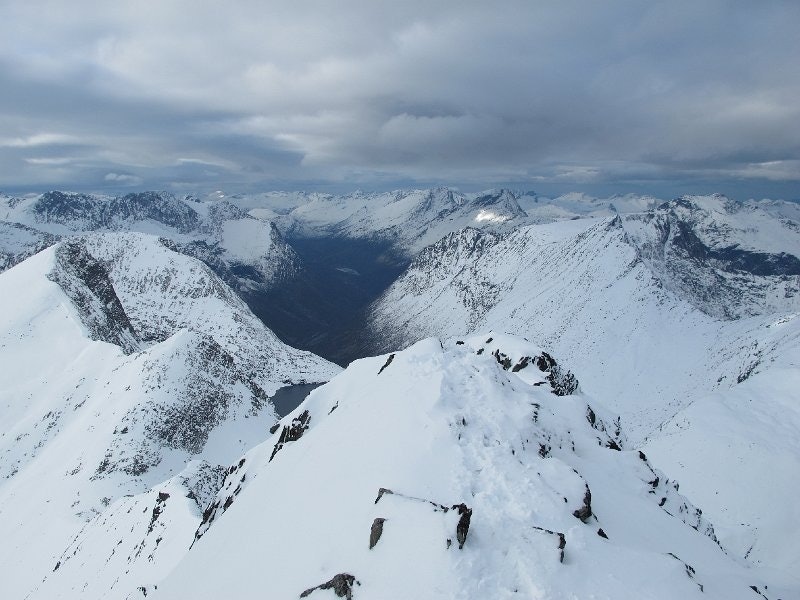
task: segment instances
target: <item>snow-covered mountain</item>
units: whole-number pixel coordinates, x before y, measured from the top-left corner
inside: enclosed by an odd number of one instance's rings
[[[1,272],[52,245],[58,240],[57,236],[17,223],[0,221],[0,272]]]
[[[234,463],[217,498],[207,509],[191,550],[164,580],[139,590],[149,598],[476,598],[719,598],[790,597],[792,582],[768,579],[777,574],[753,568],[728,556],[702,513],[679,493],[678,484],[653,466],[644,454],[627,448],[614,417],[577,390],[577,381],[548,354],[519,338],[489,334],[462,340],[425,340],[402,352],[356,361],[282,420],[273,436]],[[105,551],[113,551],[114,536],[107,536]],[[52,575],[52,589],[59,589],[58,574]]]
[[[341,196],[313,193],[271,193],[254,196],[237,196],[231,200],[255,215],[272,220],[291,237],[326,236],[340,236],[352,238],[375,238],[391,242],[394,250],[404,256],[410,257],[427,245],[434,242],[446,234],[467,226],[505,231],[517,226],[528,217],[520,206],[518,194],[502,189],[473,194],[465,194],[449,188],[436,188],[423,190],[401,190],[384,193],[357,192]]]
[[[173,240],[176,248],[209,264],[230,285],[241,292],[264,291],[292,276],[300,269],[299,259],[272,223],[252,217],[223,198],[198,198],[191,196],[180,199],[165,192],[146,192],[110,197],[52,191],[41,195],[24,198],[0,197],[0,217],[3,228],[0,232],[0,252],[6,268],[33,253],[29,250],[53,244],[58,236],[66,237],[89,232],[114,231],[135,231],[153,234]]]
[[[795,388],[800,379],[800,208],[780,201],[733,202],[721,196],[688,197],[666,202],[638,195],[598,199],[577,193],[554,198],[500,191],[470,195],[445,189],[339,196],[297,193],[176,197],[152,192],[112,198],[59,192],[0,200],[0,338],[0,596],[37,598],[404,597],[790,598],[800,594],[796,471],[800,466]],[[265,323],[275,322],[286,339],[304,336],[344,361],[373,352],[383,356],[355,361],[347,370],[282,344]],[[283,419],[269,401],[283,385],[331,380]],[[364,324],[353,316],[413,259],[409,267],[370,308]],[[548,352],[519,338],[485,331],[511,332],[536,341]]]
[[[285,384],[326,381],[340,369],[317,356],[285,346],[251,313],[241,299],[203,263],[172,250],[170,242],[142,233],[108,233],[70,237],[0,274],[0,466],[0,564],[4,565],[0,588],[5,598],[56,597],[50,592],[37,592],[48,574],[66,567],[75,543],[81,543],[95,519],[109,519],[120,502],[148,532],[154,527],[142,510],[157,511],[164,485],[181,501],[169,514],[187,527],[182,538],[180,528],[144,551],[134,533],[120,533],[118,553],[126,552],[124,567],[115,572],[112,582],[95,578],[96,572],[80,570],[87,587],[61,590],[73,597],[90,597],[99,584],[98,597],[125,597],[140,579],[165,571],[189,545],[207,499],[215,493],[228,464],[263,439],[277,417],[269,398]]]
[[[791,434],[770,439],[768,423],[747,435],[752,409],[740,398],[761,399],[751,378],[777,378],[782,397],[765,400],[763,414],[780,415],[785,405],[794,403],[790,385],[800,347],[800,302],[798,298],[800,242],[796,222],[786,216],[794,206],[734,204],[718,196],[671,201],[651,211],[599,220],[582,219],[521,228],[503,237],[470,229],[452,234],[421,252],[404,275],[373,305],[368,338],[386,346],[375,350],[401,347],[430,335],[449,336],[491,328],[522,333],[540,341],[580,375],[585,390],[620,414],[635,444],[648,439],[666,466],[694,481],[705,481],[696,494],[726,523],[725,535],[739,555],[792,568],[800,554],[786,549],[787,537],[756,532],[792,530],[800,524],[791,514],[796,487],[790,474],[800,459],[800,452]],[[716,490],[763,485],[762,470],[738,467],[744,456],[763,457],[776,451],[785,457],[773,464],[770,476],[787,481],[785,490],[778,485],[768,510],[763,503],[713,497]],[[711,415],[727,411],[740,425],[721,435]],[[714,461],[687,458],[702,453],[706,438],[718,449]],[[714,392],[725,398],[724,409],[703,398]],[[721,449],[729,445],[753,450],[733,450],[726,455]]]
[[[784,202],[783,213],[791,212],[793,219],[776,216],[772,210],[777,204],[741,203],[717,195],[708,197],[686,197],[667,203],[652,211],[624,217],[621,222],[629,240],[637,250],[639,256],[661,283],[692,303],[705,313],[726,319],[792,310],[800,307],[797,297],[800,287],[800,206]]]
[[[379,350],[400,347],[431,335],[451,335],[489,328],[523,332],[552,348],[582,375],[588,389],[622,413],[635,432],[646,433],[679,409],[699,389],[736,384],[794,344],[793,334],[772,335],[773,315],[790,315],[800,311],[800,234],[794,221],[774,218],[748,206],[723,209],[724,199],[714,197],[671,202],[651,211],[603,219],[580,219],[523,227],[503,236],[469,228],[448,235],[419,254],[409,268],[372,307],[368,334]],[[749,232],[749,247],[741,244]]]

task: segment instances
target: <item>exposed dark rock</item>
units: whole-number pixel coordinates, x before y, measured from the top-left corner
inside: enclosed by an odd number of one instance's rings
[[[337,597],[344,598],[347,600],[352,600],[353,588],[354,585],[360,585],[353,575],[345,573],[341,573],[336,575],[329,581],[306,590],[300,594],[301,598],[307,597],[316,590],[325,590],[332,589]]]
[[[605,539],[609,539],[607,535],[602,528],[599,528],[597,534],[601,537]]]
[[[441,511],[446,513],[452,510],[457,511],[460,516],[456,529],[456,538],[459,543],[459,549],[462,549],[466,539],[470,524],[472,513],[472,509],[463,503],[447,506],[433,501],[406,495],[398,493],[386,488],[379,488],[379,492],[374,502],[376,505],[384,495],[394,495],[407,500],[429,504],[433,507],[434,511]],[[373,522],[373,530],[377,526]],[[381,519],[381,528],[384,519]]]
[[[392,362],[395,356],[395,354],[390,354],[387,360],[383,366],[382,366],[377,374],[381,374]]]
[[[556,365],[556,361],[546,352],[543,352],[541,355],[535,358],[535,363],[541,372],[545,372],[549,370]]]
[[[695,568],[691,565],[685,562],[672,552],[668,552],[667,555],[682,563],[684,567],[686,575],[693,580],[695,579],[696,572]],[[704,587],[701,583],[694,581],[702,593],[704,591]]]
[[[180,476],[181,484],[189,491],[186,496],[195,502],[201,511],[212,502],[221,488],[225,481],[226,472],[225,467],[218,465],[213,465],[203,461],[197,467],[188,473]]]
[[[369,550],[373,548],[381,538],[383,530],[383,524],[386,519],[384,518],[375,518],[371,526],[369,546]]]
[[[170,496],[167,492],[159,492],[157,498],[156,503],[154,507],[151,515],[151,519],[148,528],[148,534],[152,532],[154,527],[157,520],[164,510],[166,501]]]
[[[493,355],[497,361],[502,367],[505,371],[511,368],[511,358],[497,350],[494,351]]]
[[[712,248],[704,244],[693,231],[690,224],[679,220],[676,224],[677,230],[672,240],[674,246],[683,250],[692,258],[702,262],[715,261],[724,271],[743,271],[760,276],[791,276],[800,275],[800,259],[793,255],[781,252],[774,254],[745,250],[740,248],[736,245],[720,248]]]
[[[772,310],[770,298],[776,291],[791,297],[800,292],[796,279],[800,271],[800,259],[793,254],[761,252],[742,248],[729,236],[727,225],[690,198],[682,198],[664,204],[647,214],[626,216],[626,221],[642,221],[651,232],[642,239],[627,240],[635,246],[639,259],[647,265],[660,285],[675,291],[703,312],[717,318],[734,319],[762,314]],[[732,214],[743,210],[743,205],[723,198],[724,208]]]
[[[175,229],[180,233],[187,233],[197,230],[202,225],[202,220],[196,211],[170,194],[147,191],[148,192],[132,193],[114,199],[107,203],[106,220],[112,227],[116,221],[134,221],[153,220],[164,224]]]
[[[308,410],[305,410],[297,417],[293,419],[290,425],[284,426],[279,439],[274,448],[269,460],[271,462],[279,450],[283,448],[285,444],[299,440],[302,436],[304,431],[308,429],[310,422],[310,415]]]
[[[91,255],[82,241],[72,239],[64,242],[57,248],[55,265],[48,278],[59,285],[72,302],[89,332],[90,338],[118,345],[127,355],[139,349],[139,340],[127,315],[115,291],[107,269],[103,263]]]
[[[522,370],[528,366],[534,360],[530,357],[524,356],[516,363],[512,369],[512,372],[518,372]]]
[[[557,537],[559,542],[558,544],[559,556],[559,562],[563,563],[564,557],[564,552],[566,545],[566,539],[565,534],[540,527],[536,526],[532,527],[537,530]]]
[[[374,504],[376,504],[380,501],[384,494],[394,494],[394,493],[391,489],[381,487],[379,490],[378,495],[375,501],[374,500]]]
[[[198,364],[197,373],[180,402],[160,407],[145,426],[151,437],[167,447],[185,450],[194,454],[199,453],[204,447],[210,433],[225,417],[232,403],[236,401],[236,396],[220,383],[241,383],[248,386],[252,395],[251,400],[254,410],[266,405],[268,401],[268,395],[250,379],[248,374],[237,366],[233,355],[224,348],[211,336],[202,336],[196,348]]]
[[[203,512],[202,520],[195,533],[195,538],[192,544],[206,533],[217,516],[225,512],[233,503],[236,497],[242,490],[242,484],[246,481],[247,473],[239,473],[244,467],[246,460],[243,456],[238,462],[227,469],[217,466],[208,465],[203,468],[194,482],[184,482],[184,485],[194,484],[194,490],[205,498],[212,497]]]
[[[547,378],[551,385],[553,393],[558,396],[565,396],[570,395],[578,389],[579,385],[577,378],[569,371],[562,368],[554,363],[550,370],[550,373]]]
[[[562,369],[548,353],[544,352],[539,356],[534,358],[528,357],[523,357],[512,367],[512,362],[509,356],[497,349],[493,354],[498,363],[505,371],[511,369],[512,372],[517,372],[523,369],[533,362],[543,372],[549,372],[547,379],[551,386],[554,394],[560,396],[570,395],[576,391],[579,385],[577,379],[570,371]],[[478,354],[482,354],[483,348],[478,350]]]
[[[585,494],[583,500],[583,505],[578,509],[573,512],[573,515],[585,523],[592,515],[591,502],[591,493],[587,483],[585,485]]]
[[[456,538],[459,544],[459,549],[462,549],[466,540],[470,524],[472,514],[472,510],[463,503],[451,507],[455,510],[457,510],[460,516],[457,526],[456,533]]]

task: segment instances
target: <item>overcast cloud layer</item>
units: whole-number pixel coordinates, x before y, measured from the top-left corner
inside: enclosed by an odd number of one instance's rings
[[[800,2],[489,2],[237,1],[44,2],[9,0],[0,4],[0,189],[18,191],[60,188],[119,191],[144,188],[253,190],[282,188],[375,189],[444,183],[470,188],[502,184],[543,191],[584,190],[599,193],[645,191],[665,196],[686,192],[722,191],[736,197],[764,196],[800,198]]]

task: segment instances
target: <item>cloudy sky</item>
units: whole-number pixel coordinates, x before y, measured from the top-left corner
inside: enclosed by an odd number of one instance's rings
[[[660,196],[718,191],[737,197],[800,197],[800,2],[713,1],[630,2],[510,1],[270,1],[140,0],[136,2],[6,0],[0,4],[0,189],[11,193],[56,188],[117,192],[129,189],[210,190],[323,189],[333,191],[447,184],[472,189],[504,185],[550,193],[579,189],[593,193],[650,192]]]

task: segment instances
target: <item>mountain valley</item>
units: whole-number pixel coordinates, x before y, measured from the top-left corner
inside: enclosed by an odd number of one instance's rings
[[[0,195],[0,523],[3,598],[335,598],[587,598],[791,598],[800,592],[797,510],[800,412],[796,399],[800,338],[800,210],[795,202],[736,201],[720,196],[687,196],[665,202],[646,196],[548,198],[501,189],[470,194],[441,189],[338,195],[307,193],[185,196],[148,192],[112,197],[56,192],[20,198]]]

